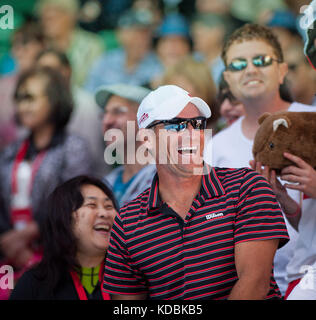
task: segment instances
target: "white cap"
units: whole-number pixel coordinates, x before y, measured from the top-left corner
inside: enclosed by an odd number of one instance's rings
[[[200,112],[202,116],[208,118],[211,116],[211,112],[210,108],[207,103],[200,98],[196,97],[192,97],[188,92],[181,88],[175,85],[164,85],[166,86],[161,86],[147,95],[142,101],[138,109],[137,116],[138,124],[139,128],[145,128],[149,125],[154,121],[159,120],[170,120],[176,117],[186,106],[190,102],[196,106]]]

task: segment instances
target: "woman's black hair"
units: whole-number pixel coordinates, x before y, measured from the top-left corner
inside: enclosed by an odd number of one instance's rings
[[[73,101],[71,91],[69,85],[62,75],[57,71],[47,67],[34,67],[22,73],[18,79],[18,80],[14,94],[14,98],[17,102],[19,99],[19,95],[22,88],[28,80],[32,78],[39,77],[46,79],[46,86],[44,92],[47,96],[51,109],[51,121],[55,126],[55,130],[62,130],[67,124],[70,118],[73,108]],[[19,122],[19,119],[16,120]]]
[[[115,209],[118,211],[118,205],[111,189],[100,180],[93,177],[81,175],[71,179],[58,186],[50,195],[46,204],[47,214],[42,224],[41,230],[43,242],[43,258],[35,270],[36,277],[40,280],[44,281],[52,295],[56,288],[62,281],[67,273],[73,270],[78,270],[80,267],[76,259],[77,247],[77,242],[73,230],[73,212],[81,207],[84,200],[81,191],[82,186],[87,185],[92,185],[102,190],[109,198],[112,202]]]

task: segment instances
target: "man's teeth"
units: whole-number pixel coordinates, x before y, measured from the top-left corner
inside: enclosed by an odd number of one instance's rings
[[[257,84],[260,82],[257,80],[253,80],[248,82],[246,83],[251,85],[253,84]]]

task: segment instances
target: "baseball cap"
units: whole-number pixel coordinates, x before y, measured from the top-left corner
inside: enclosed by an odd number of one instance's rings
[[[168,15],[167,15],[157,30],[155,36],[158,38],[168,36],[172,36],[177,35],[182,36],[186,38],[190,38],[190,27],[185,17],[177,13],[172,13]]]
[[[152,91],[144,87],[133,85],[119,83],[117,84],[101,86],[96,90],[95,96],[95,100],[98,105],[103,109],[108,100],[110,96],[115,95],[135,102],[140,103],[145,97],[147,95]]]
[[[175,85],[167,85],[159,87],[146,96],[141,103],[138,109],[137,116],[138,124],[139,128],[145,128],[154,121],[159,120],[170,120],[176,117],[185,107],[189,102],[193,103],[199,110],[202,116],[209,118],[211,114],[210,108],[206,102],[200,98],[196,97],[192,97],[189,92]]]

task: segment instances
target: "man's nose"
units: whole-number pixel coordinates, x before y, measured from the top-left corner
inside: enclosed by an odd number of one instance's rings
[[[252,62],[253,61],[248,61],[247,67],[245,68],[245,72],[248,73],[257,73],[258,71],[258,67],[255,66]]]

